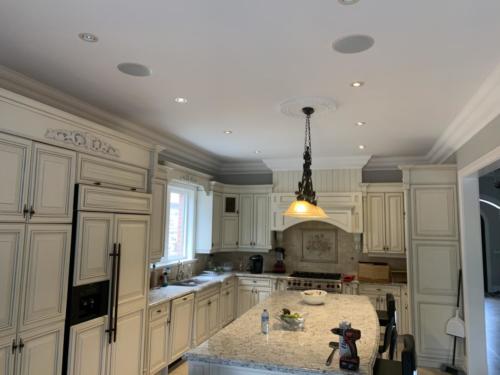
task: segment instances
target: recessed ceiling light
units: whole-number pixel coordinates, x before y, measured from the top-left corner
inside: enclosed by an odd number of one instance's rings
[[[374,45],[375,41],[371,36],[365,35],[348,35],[350,36],[343,37],[333,42],[333,49],[338,52],[345,54],[352,54],[359,53],[365,51],[369,49]]]
[[[366,122],[362,121],[359,121],[357,122],[356,123],[357,126],[362,126],[366,125]]]
[[[117,67],[122,73],[133,76],[138,77],[142,77],[151,76],[152,74],[152,70],[148,67],[144,65],[136,63],[120,63]]]
[[[365,146],[364,145],[360,145],[357,147],[361,150],[365,149]]]
[[[80,39],[86,42],[96,42],[98,41],[98,37],[96,35],[89,33],[83,32],[85,33],[79,33],[78,36]]]
[[[185,104],[189,101],[185,98],[181,97],[177,97],[173,100],[177,103],[181,104]]]
[[[355,81],[351,83],[351,86],[355,88],[358,88],[364,85],[364,82],[362,81]]]
[[[360,0],[338,0],[340,4],[345,5],[352,5],[358,2]]]
[[[259,154],[263,151],[257,150],[255,150],[254,152],[255,154]]]
[[[230,130],[226,130],[225,129],[224,134],[232,134],[232,131]]]

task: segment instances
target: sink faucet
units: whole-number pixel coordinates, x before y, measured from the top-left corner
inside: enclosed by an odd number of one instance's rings
[[[176,281],[180,281],[184,279],[183,263],[182,265],[181,261],[178,261],[177,269],[176,280]]]

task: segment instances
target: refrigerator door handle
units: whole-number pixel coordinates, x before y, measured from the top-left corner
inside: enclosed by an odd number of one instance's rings
[[[117,336],[117,329],[118,313],[118,309],[119,287],[120,282],[121,262],[121,243],[118,243],[117,255],[117,259],[116,284],[115,298],[114,311],[114,329],[113,327],[114,335],[114,342],[116,342]]]
[[[105,330],[108,335],[108,343],[111,344],[113,336],[113,323],[114,319],[113,312],[114,314],[115,297],[115,293],[116,271],[116,259],[117,253],[116,248],[117,246],[115,242],[113,245],[113,251],[109,255],[112,259],[112,268],[110,294],[109,304],[108,321],[108,329]]]

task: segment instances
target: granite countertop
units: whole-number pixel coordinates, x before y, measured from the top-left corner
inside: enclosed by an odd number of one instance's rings
[[[273,278],[286,278],[289,274],[264,273],[260,274],[252,274],[248,272],[239,271],[235,272],[229,272],[217,275],[205,275],[203,274],[191,277],[195,279],[208,280],[204,283],[193,287],[187,286],[167,285],[169,286],[149,290],[149,306],[152,307],[170,300],[181,297],[188,294],[199,292],[205,289],[216,285],[222,283],[227,279],[234,276],[244,277],[246,276],[250,277]]]
[[[361,362],[358,374],[370,374],[378,351],[380,330],[376,312],[367,296],[358,296],[335,294],[328,294],[325,305],[311,306],[303,303],[299,292],[287,291],[272,294],[269,298],[251,309],[235,321],[196,348],[184,355],[188,361],[243,367],[301,375],[314,374],[353,374],[349,371],[339,369],[339,355],[337,351],[330,367],[325,366],[325,362],[331,350],[327,344],[331,341],[338,341],[338,336],[331,334],[330,329],[339,325],[342,320],[350,321],[353,327],[361,330],[361,340],[357,341],[358,352]],[[294,332],[282,330],[276,318],[284,306],[294,312],[304,313],[306,319],[304,331]],[[263,308],[270,312],[271,322],[271,332],[266,336],[260,332],[260,319]]]

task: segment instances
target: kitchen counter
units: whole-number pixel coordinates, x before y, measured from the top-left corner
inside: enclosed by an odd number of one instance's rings
[[[339,369],[339,355],[337,351],[330,367],[325,366],[325,362],[331,350],[327,344],[331,341],[338,341],[339,337],[331,334],[330,329],[339,325],[342,320],[350,321],[353,327],[361,330],[362,337],[357,343],[361,363],[358,374],[370,374],[378,351],[380,330],[377,315],[375,310],[367,297],[336,294],[328,294],[325,305],[315,306],[306,305],[302,302],[300,293],[292,291],[276,293],[250,310],[202,344],[185,355],[190,367],[190,375],[222,372],[227,375],[248,373],[250,367],[255,374],[281,373],[307,375],[318,374],[353,374],[348,371]],[[282,330],[276,318],[284,306],[294,312],[304,313],[306,319],[304,331],[295,332]],[[270,333],[266,336],[260,332],[261,313],[264,308],[270,312]]]
[[[270,278],[274,279],[279,278],[286,278],[289,274],[264,273],[260,274],[252,274],[248,272],[239,271],[237,272],[229,272],[217,275],[200,275],[192,277],[193,279],[208,280],[204,283],[196,286],[184,286],[172,285],[173,282],[166,287],[149,290],[149,306],[155,306],[161,303],[192,293],[199,292],[205,289],[216,285],[222,283],[227,279],[234,276],[243,277],[253,277]]]

